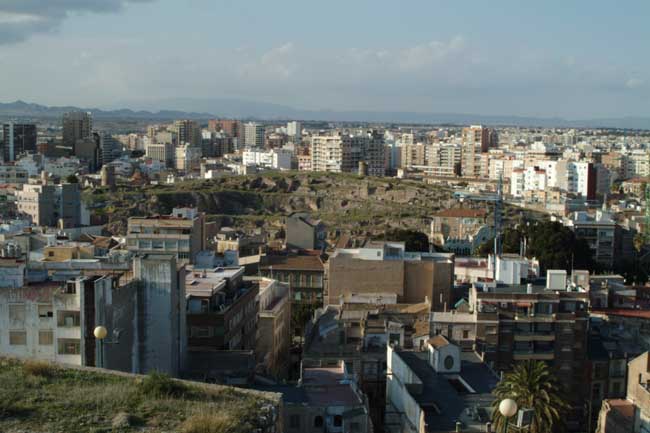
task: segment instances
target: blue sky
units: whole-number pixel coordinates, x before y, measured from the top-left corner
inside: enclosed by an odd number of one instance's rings
[[[530,2],[526,1],[358,0],[317,2],[309,0],[0,0],[0,100],[18,99],[60,105],[151,107],[156,101],[175,98],[240,98],[314,109],[439,112],[522,115],[576,118],[619,116],[650,116],[650,25],[650,2],[642,0],[619,2],[592,0]]]

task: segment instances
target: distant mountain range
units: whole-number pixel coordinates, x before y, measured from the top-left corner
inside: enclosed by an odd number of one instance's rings
[[[342,122],[373,122],[411,124],[476,124],[514,126],[611,128],[632,129],[650,129],[650,117],[631,117],[569,120],[561,118],[545,118],[518,116],[442,113],[359,111],[309,110],[298,109],[283,105],[235,99],[201,99],[180,98],[150,102],[125,104],[139,109],[104,109],[67,106],[47,106],[19,101],[8,103],[0,103],[0,119],[41,119],[61,117],[65,112],[79,110],[92,112],[94,117],[99,120],[118,120],[122,119],[141,120],[170,120],[180,118],[188,118],[202,120],[221,117],[275,121],[291,120]]]

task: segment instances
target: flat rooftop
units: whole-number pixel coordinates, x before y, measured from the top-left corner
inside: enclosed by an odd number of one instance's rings
[[[194,270],[193,266],[186,266],[187,271],[185,275],[186,296],[205,297],[210,297],[225,287],[228,280],[244,274],[244,267],[215,268],[210,270]]]
[[[442,432],[455,431],[455,423],[463,417],[463,412],[468,408],[486,408],[490,406],[494,398],[491,393],[498,383],[498,379],[480,359],[475,353],[469,353],[461,352],[461,372],[457,374],[447,374],[437,373],[423,357],[427,354],[405,351],[398,351],[397,354],[422,382],[422,393],[410,393],[418,404],[424,409],[427,431]],[[475,392],[461,392],[449,382],[458,377],[462,378]],[[480,422],[483,426],[485,422]]]
[[[260,268],[265,270],[292,271],[302,271],[323,272],[324,270],[322,259],[317,255],[268,255],[263,257],[262,256]]]

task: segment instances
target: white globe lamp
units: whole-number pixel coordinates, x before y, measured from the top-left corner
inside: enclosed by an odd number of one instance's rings
[[[93,333],[96,339],[101,340],[105,339],[108,333],[107,329],[103,326],[98,326],[94,329]]]
[[[504,432],[508,432],[509,419],[514,416],[517,412],[518,408],[517,403],[512,399],[505,399],[500,402],[498,410],[499,409],[500,414],[505,418]]]

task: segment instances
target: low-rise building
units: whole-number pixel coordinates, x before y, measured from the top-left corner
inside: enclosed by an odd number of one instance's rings
[[[481,432],[490,431],[488,425],[491,420],[491,407],[494,397],[491,392],[497,386],[498,378],[476,354],[462,352],[445,338],[438,335],[427,342],[426,351],[419,352],[407,351],[388,345],[387,350],[387,370],[385,431],[389,433],[418,433]]]
[[[453,286],[454,266],[454,255],[446,253],[420,253],[406,252],[404,242],[380,242],[370,244],[363,248],[353,249],[337,249],[330,256],[325,265],[326,285],[326,303],[332,305],[339,304],[341,297],[364,294],[383,295],[396,295],[399,303],[413,303],[430,302],[433,311],[441,311],[451,306],[451,290]]]
[[[583,412],[588,393],[583,384],[588,383],[588,373],[584,367],[587,360],[589,314],[588,309],[589,295],[586,291],[571,287],[567,290],[566,272],[563,281],[558,281],[560,274],[548,278],[550,286],[484,284],[470,287],[468,312],[456,312],[452,314],[432,314],[431,335],[443,335],[452,342],[469,349],[469,345],[495,371],[510,371],[515,362],[529,360],[542,360],[549,363],[573,408],[571,420],[577,422],[587,415]],[[472,334],[475,340],[471,344]]]
[[[604,399],[598,419],[596,433],[642,433],[650,430],[650,353],[646,352],[629,362],[627,378],[627,393],[625,399]]]
[[[564,225],[573,230],[577,238],[586,240],[591,250],[594,260],[610,268],[613,266],[615,259],[615,253],[617,245],[617,224],[610,213],[598,210],[595,215],[591,215],[584,211],[574,212],[571,218],[565,219]]]
[[[346,303],[338,306],[330,305],[316,311],[315,317],[307,326],[303,351],[302,365],[306,367],[335,367],[342,361],[346,363],[350,372],[354,374],[361,390],[368,398],[370,413],[373,422],[378,425],[384,420],[386,379],[386,345],[390,342],[406,348],[420,347],[420,342],[429,338],[429,323],[430,306],[428,303],[410,304]]]
[[[260,273],[264,277],[276,279],[289,285],[291,292],[291,296],[294,303],[302,303],[322,305],[323,300],[324,280],[324,267],[323,262],[318,251],[310,251],[298,254],[276,255],[269,255],[263,256],[260,265]]]
[[[262,372],[276,378],[286,378],[290,367],[289,354],[291,342],[291,303],[289,286],[272,279],[263,278],[257,281],[259,285],[258,304],[259,308],[257,329],[256,354]]]
[[[207,240],[205,215],[193,208],[175,208],[170,216],[144,217],[129,217],[126,240],[127,250],[140,253],[149,253],[174,254],[178,260],[187,263],[192,263],[197,253],[205,249]]]
[[[256,343],[258,308],[256,300],[259,288],[255,284],[243,280],[244,267],[228,268],[219,268],[211,270],[200,270],[189,267],[186,277],[188,347],[191,357],[193,352],[229,350],[254,350]]]
[[[353,377],[345,368],[343,362],[335,366],[303,369],[301,381],[298,386],[274,386],[262,388],[263,390],[282,394],[282,415],[283,425],[281,431],[287,433],[318,433],[325,432],[348,433],[369,433],[374,431],[368,412],[368,408],[364,394],[357,387]]]
[[[325,225],[319,220],[312,219],[307,213],[294,213],[286,218],[286,245],[288,249],[322,250],[325,246],[326,242],[326,234]]]

